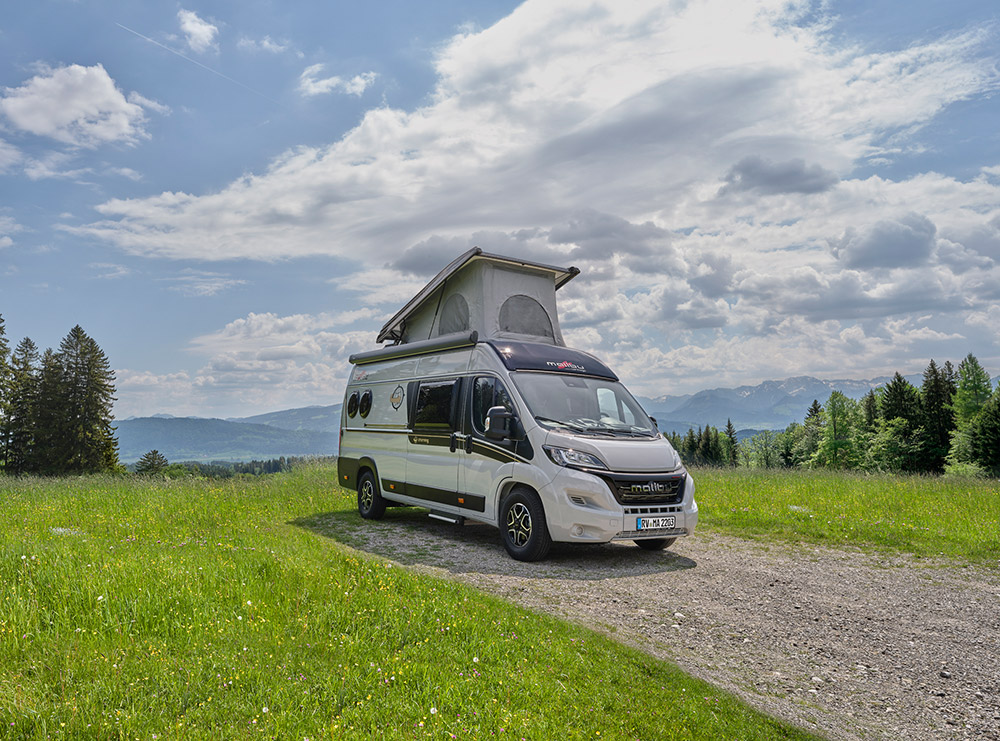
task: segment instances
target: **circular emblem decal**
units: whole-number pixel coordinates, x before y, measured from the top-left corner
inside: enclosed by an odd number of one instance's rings
[[[401,385],[396,387],[391,396],[390,401],[394,409],[398,410],[402,403],[404,398],[404,391]]]

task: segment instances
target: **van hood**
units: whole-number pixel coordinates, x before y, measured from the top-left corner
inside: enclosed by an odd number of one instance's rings
[[[549,446],[573,449],[594,455],[604,462],[611,472],[634,472],[641,473],[674,471],[681,466],[680,459],[668,441],[661,434],[654,438],[626,437],[596,437],[567,434],[549,430],[544,439],[544,444]]]

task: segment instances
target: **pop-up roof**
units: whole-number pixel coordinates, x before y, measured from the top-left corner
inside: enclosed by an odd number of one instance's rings
[[[378,342],[410,343],[465,331],[477,331],[480,339],[515,339],[564,345],[556,313],[555,291],[579,273],[576,267],[562,268],[486,253],[477,247],[463,254],[443,269],[382,328],[377,338]]]

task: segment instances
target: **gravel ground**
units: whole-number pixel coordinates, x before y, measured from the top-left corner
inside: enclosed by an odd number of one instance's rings
[[[545,563],[525,564],[511,560],[503,550],[497,530],[481,524],[445,525],[412,510],[390,510],[383,522],[365,522],[350,512],[314,519],[312,528],[350,545],[436,575],[457,579],[526,607],[564,617],[680,665],[690,673],[736,694],[754,707],[834,739],[1000,739],[1000,568],[960,567],[951,562],[834,549],[810,545],[786,545],[700,532],[663,552],[647,552],[625,543],[583,547],[557,544]]]

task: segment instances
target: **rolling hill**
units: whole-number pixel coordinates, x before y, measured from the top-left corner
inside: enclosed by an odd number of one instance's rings
[[[156,449],[171,462],[188,461],[239,461],[276,458],[283,456],[335,455],[338,447],[337,432],[283,429],[276,426],[214,419],[146,417],[116,421],[120,460],[124,463],[134,462],[149,450]]]

